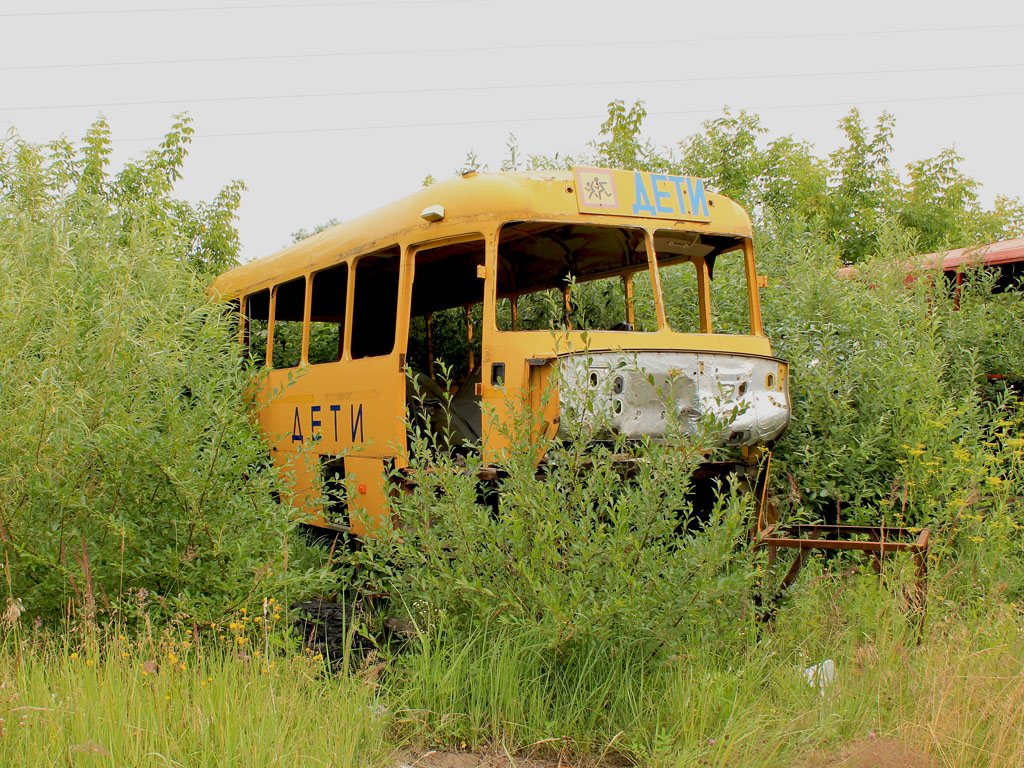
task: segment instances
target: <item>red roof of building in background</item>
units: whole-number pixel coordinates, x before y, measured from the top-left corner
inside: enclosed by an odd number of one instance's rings
[[[960,267],[970,264],[976,265],[997,266],[1024,261],[1024,238],[1016,238],[970,248],[957,249],[944,252],[924,254],[913,257],[906,262],[908,270],[941,268],[942,272],[954,272]],[[858,272],[856,265],[840,268],[839,274],[844,277],[855,277]]]

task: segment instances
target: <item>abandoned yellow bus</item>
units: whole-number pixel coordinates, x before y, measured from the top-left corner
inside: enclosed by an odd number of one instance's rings
[[[236,301],[241,315],[240,340],[256,363],[266,366],[255,391],[258,418],[276,463],[293,473],[294,503],[314,526],[365,535],[369,525],[387,520],[393,470],[407,466],[407,414],[412,398],[449,405],[445,429],[452,445],[475,446],[487,462],[497,462],[508,445],[507,424],[517,406],[536,410],[542,436],[555,437],[568,428],[563,417],[584,392],[598,399],[608,434],[626,439],[665,436],[666,390],[684,422],[729,415],[713,440],[736,451],[738,465],[752,465],[790,421],[787,363],[775,358],[762,328],[750,219],[737,203],[707,191],[701,178],[596,168],[560,172],[470,173],[425,188],[401,200],[220,275],[210,289],[219,299]],[[318,505],[320,480],[347,476],[351,492],[343,505]]]

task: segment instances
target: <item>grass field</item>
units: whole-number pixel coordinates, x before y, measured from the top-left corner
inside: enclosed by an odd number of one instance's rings
[[[86,631],[60,640],[14,628],[0,660],[0,766],[386,766],[409,762],[431,750],[466,750],[509,758],[550,759],[564,764],[606,762],[664,766],[839,766],[840,756],[867,751],[847,765],[1008,766],[1024,764],[1024,680],[1019,618],[1013,606],[986,599],[984,613],[965,615],[953,602],[933,593],[928,620],[921,635],[898,597],[868,577],[821,577],[796,597],[769,630],[751,626],[751,639],[741,651],[704,647],[685,648],[654,664],[586,645],[555,659],[531,638],[492,627],[467,638],[436,631],[416,637],[401,654],[344,659],[331,674],[323,658],[294,646],[272,620],[238,615],[221,626],[137,638]],[[809,684],[804,669],[827,658],[834,662],[835,678],[821,685]]]

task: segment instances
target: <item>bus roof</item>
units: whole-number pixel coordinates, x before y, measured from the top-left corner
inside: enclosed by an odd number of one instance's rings
[[[355,255],[398,244],[421,242],[489,229],[496,223],[511,221],[566,221],[627,226],[656,226],[711,234],[751,237],[751,225],[748,215],[738,204],[721,195],[707,194],[710,214],[707,221],[682,221],[580,212],[574,192],[576,178],[573,171],[533,171],[529,172],[472,173],[433,184],[395,202],[335,226],[274,253],[237,267],[219,276],[210,287],[211,294],[223,298],[232,298],[341,261]],[[445,218],[435,223],[420,216],[430,206],[443,206]]]
[[[954,273],[959,269],[966,266],[980,266],[997,267],[1024,262],[1024,238],[1019,238],[994,242],[979,246],[913,256],[902,263],[908,272],[925,271],[937,268],[946,273]],[[844,277],[856,277],[859,273],[858,266],[840,267],[839,274]]]

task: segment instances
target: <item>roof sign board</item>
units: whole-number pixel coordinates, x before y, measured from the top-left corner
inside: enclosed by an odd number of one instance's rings
[[[579,167],[574,169],[576,198],[579,212],[661,219],[710,221],[709,203],[703,179],[697,177],[632,171]]]

